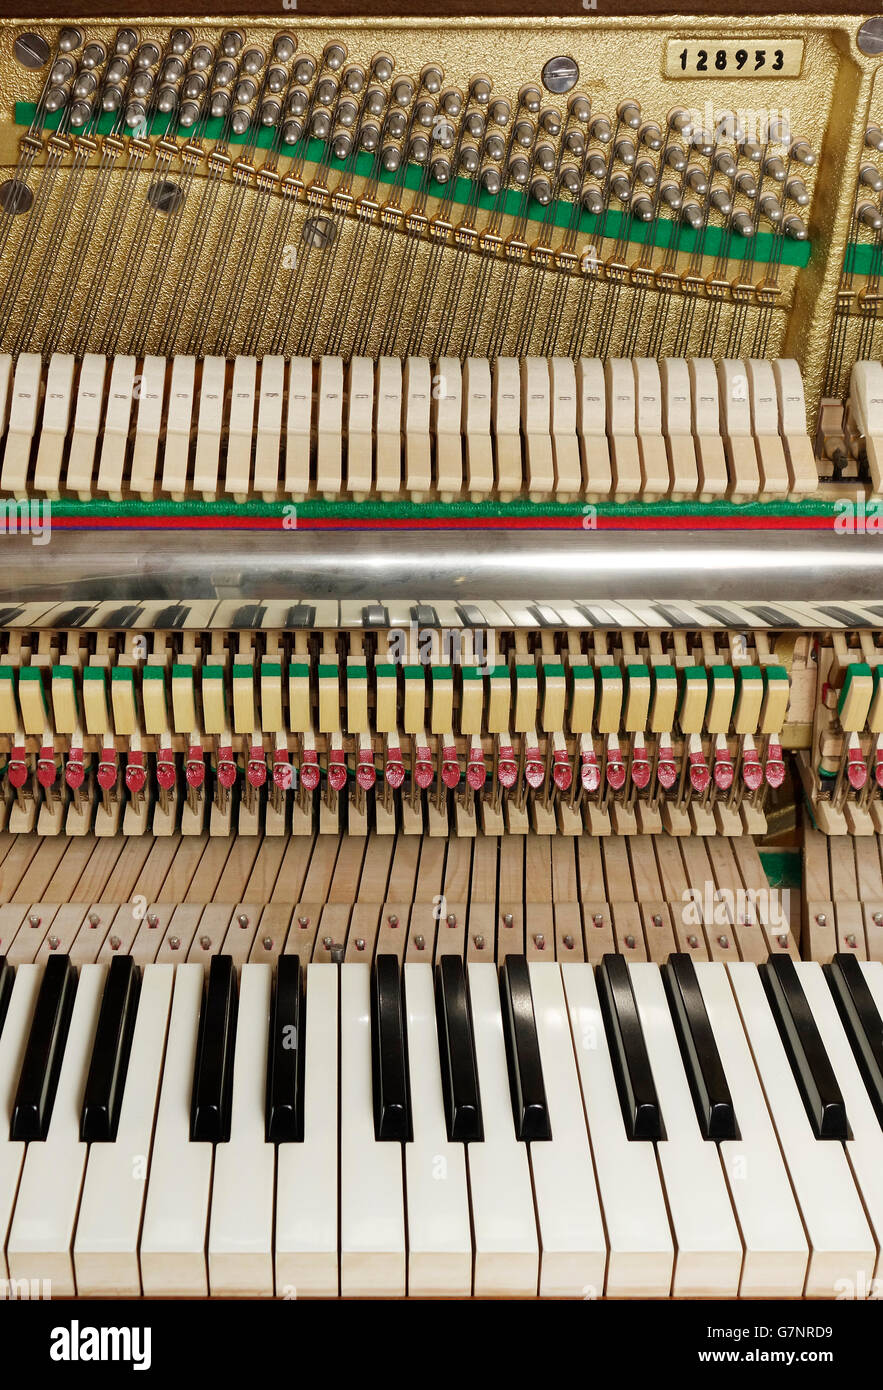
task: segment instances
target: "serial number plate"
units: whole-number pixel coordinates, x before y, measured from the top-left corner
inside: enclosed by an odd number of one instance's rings
[[[800,74],[804,47],[803,40],[719,40],[687,41],[671,39],[667,43],[665,73],[670,79],[702,76],[731,77],[794,77]]]

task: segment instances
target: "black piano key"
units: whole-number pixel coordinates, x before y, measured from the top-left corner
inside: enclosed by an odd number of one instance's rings
[[[161,610],[156,616],[153,623],[154,629],[163,631],[172,630],[179,630],[185,627],[190,611],[190,606],[179,602],[169,605]]]
[[[837,953],[831,964],[823,967],[854,1056],[879,1123],[883,1126],[883,1022],[859,962],[853,954]]]
[[[316,609],[314,604],[296,603],[289,608],[286,619],[286,626],[291,629],[302,630],[308,630],[315,627],[316,617]]]
[[[552,1136],[536,1027],[527,959],[520,955],[507,955],[500,974],[502,1016],[516,1134],[518,1139],[525,1142],[550,1140]]]
[[[630,1140],[655,1142],[664,1139],[663,1121],[639,1015],[626,961],[620,954],[605,954],[596,971],[596,983],[627,1135]]]
[[[487,625],[484,615],[479,607],[472,603],[456,603],[456,612],[464,626],[470,628],[482,628]]]
[[[702,1133],[706,1140],[717,1141],[740,1138],[731,1096],[717,1046],[702,996],[692,957],[686,953],[673,953],[661,970],[684,1065]]]
[[[591,605],[578,601],[575,606],[591,626],[595,628],[609,628],[618,626],[609,612],[603,606],[595,604]]]
[[[437,611],[433,605],[425,603],[418,603],[411,606],[410,613],[411,619],[420,628],[426,628],[435,629],[441,626]]]
[[[483,1136],[476,1056],[464,965],[461,957],[447,954],[442,956],[436,968],[436,1005],[442,1087],[448,1136],[451,1142],[479,1142]]]
[[[144,611],[144,605],[140,603],[129,603],[111,611],[103,620],[104,629],[109,631],[128,630],[137,625],[140,618]]]
[[[371,983],[371,1024],[372,1067],[375,1134],[377,1141],[406,1142],[412,1138],[405,1030],[400,966],[396,955],[383,953],[376,957]]]
[[[771,604],[756,604],[746,605],[749,612],[753,612],[760,621],[772,627],[786,629],[792,629],[800,626],[799,622]]]
[[[787,954],[774,954],[759,969],[779,1032],[816,1138],[823,1140],[847,1140],[850,1136],[845,1104],[805,995],[800,985],[794,963]]]
[[[362,605],[362,626],[367,629],[386,628],[390,627],[388,611],[385,605],[378,602]]]
[[[266,1138],[271,1144],[303,1141],[303,1072],[305,1027],[301,964],[296,955],[283,955],[278,958],[273,1002],[271,1007],[268,1059]]]
[[[131,956],[115,956],[110,965],[101,1004],[81,1114],[80,1137],[83,1142],[113,1142],[116,1138],[140,990],[140,971]]]
[[[0,955],[0,1037],[2,1034],[14,982],[15,971],[13,966],[7,961],[5,956]]]
[[[857,613],[839,605],[815,604],[815,608],[831,620],[840,624],[845,627],[860,627],[864,625],[864,619]]]
[[[664,604],[657,600],[654,605],[657,611],[671,628],[684,628],[689,629],[695,625],[695,620],[681,609],[672,604]]]
[[[13,1108],[10,1135],[11,1140],[28,1142],[45,1140],[49,1127],[77,986],[77,973],[67,954],[50,957],[47,962],[36,1003]]]
[[[529,605],[529,610],[540,628],[550,628],[555,629],[564,626],[558,614],[547,604],[534,603]]]
[[[234,612],[231,625],[235,630],[256,630],[261,628],[267,609],[265,604],[254,602],[242,605]]]
[[[217,955],[212,959],[200,1016],[191,1110],[191,1140],[197,1142],[223,1143],[229,1141],[231,1120],[233,1068],[236,1026],[237,1002],[236,976],[232,956]]]
[[[53,616],[53,625],[64,629],[81,627],[96,610],[97,604],[76,604]]]

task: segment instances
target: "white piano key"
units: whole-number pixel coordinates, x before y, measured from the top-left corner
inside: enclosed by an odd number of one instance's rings
[[[43,413],[40,426],[38,448],[34,476],[34,488],[55,496],[60,490],[62,462],[70,419],[75,365],[73,354],[53,353],[50,358],[47,374]]]
[[[552,1136],[551,1140],[529,1145],[538,1220],[541,1251],[539,1295],[543,1296],[585,1296],[590,1290],[598,1297],[603,1291],[607,1252],[605,1236],[574,1055],[561,972],[558,964],[532,962],[529,967],[536,1026]]]
[[[475,1251],[474,1292],[478,1296],[535,1295],[538,1289],[539,1249],[527,1149],[515,1136],[496,966],[491,963],[471,963],[467,966],[484,1134],[483,1142],[469,1144],[467,1156]]]
[[[214,1146],[190,1141],[190,1113],[200,1013],[205,975],[203,964],[185,964],[177,967],[162,1083],[149,1175],[140,1248],[142,1282],[145,1295],[208,1295],[205,1244]]]
[[[247,500],[250,488],[252,443],[254,434],[257,360],[254,356],[237,356],[235,360],[230,400],[228,430],[225,484],[225,491],[242,500]]]
[[[306,1051],[304,1071],[304,1142],[279,1144],[277,1152],[276,1257],[276,1289],[278,1296],[337,1296],[338,1286],[338,966],[326,964],[309,964],[306,974]],[[308,1203],[303,1201],[303,1193],[311,1194]]]
[[[18,966],[0,1041],[0,1278],[8,1277],[6,1258],[7,1238],[25,1153],[25,1144],[9,1138],[14,1101],[42,975],[40,968],[32,965]]]
[[[629,969],[661,1109],[666,1138],[656,1146],[676,1243],[676,1258],[672,1293],[683,1296],[734,1296],[738,1291],[743,1249],[715,1145],[705,1141],[701,1135],[659,969],[652,963],[630,964]]]
[[[883,1134],[837,1010],[832,994],[819,963],[814,961],[795,962],[796,970],[842,1094],[852,1135],[844,1146],[877,1246],[876,1277],[881,1276],[880,1248],[883,1243]]]
[[[376,1141],[373,1111],[370,1000],[370,967],[366,964],[346,964],[340,967],[340,1093],[341,1143],[340,1154],[341,1290],[342,1295],[403,1296],[406,1288],[406,1262],[402,1146],[396,1143]]]
[[[261,360],[254,470],[254,489],[268,500],[276,497],[279,486],[282,415],[285,387],[285,362],[282,356],[267,356]]]
[[[728,966],[730,978],[802,1216],[810,1247],[810,1262],[804,1295],[831,1297],[840,1280],[870,1282],[877,1252],[841,1143],[815,1140],[756,966],[746,962]]]
[[[405,1181],[407,1200],[408,1250],[408,1291],[411,1296],[469,1296],[471,1292],[472,1246],[464,1144],[448,1142],[442,1090],[432,964],[411,963],[403,967],[413,1133],[413,1141],[405,1146]]]
[[[114,358],[110,380],[103,432],[98,474],[98,490],[117,497],[121,494],[132,407],[135,396],[135,380],[136,360],[134,356],[121,355]]]
[[[96,1143],[90,1146],[74,1246],[74,1260],[78,1293],[82,1296],[137,1297],[141,1292],[138,1248],[155,1114],[160,1085],[174,979],[173,965],[148,965],[143,975],[116,1140],[109,1143]]]
[[[72,1296],[77,1292],[71,1251],[88,1148],[79,1138],[82,1103],[107,969],[105,965],[89,964],[81,968],[52,1114],[46,1141],[29,1143],[11,1226],[7,1250],[10,1278],[51,1280],[53,1296]]]
[[[208,1239],[209,1278],[212,1295],[273,1295],[273,1218],[276,1148],[265,1140],[267,1057],[272,980],[272,967],[264,964],[244,964],[241,970],[234,1059],[230,1142],[216,1145]]]
[[[178,354],[173,359],[168,399],[161,490],[175,498],[183,498],[187,489],[192,421],[195,391],[196,358],[190,355]]]
[[[724,965],[720,963],[698,962],[696,966],[698,981],[732,1097],[740,1139],[720,1142],[719,1151],[745,1246],[745,1255],[739,1292],[742,1296],[761,1297],[783,1296],[800,1297],[810,1256],[802,1223]]]
[[[40,403],[42,362],[39,353],[21,353],[16,361],[10,396],[10,412],[0,480],[0,487],[5,492],[16,494],[25,490],[30,464],[30,457]]]
[[[626,1133],[592,966],[583,962],[561,966],[568,1003],[573,1040],[609,1244],[606,1294],[615,1297],[667,1297],[671,1288],[674,1260],[673,1242],[654,1147],[651,1143],[629,1141]]]
[[[207,501],[217,496],[220,448],[223,425],[226,384],[226,360],[218,356],[208,356],[203,359],[198,413],[193,485],[195,490],[202,493]]]
[[[103,354],[85,354],[80,367],[74,423],[66,474],[66,485],[69,490],[78,492],[85,500],[93,495],[95,458],[104,400],[104,389],[107,361]]]
[[[131,464],[131,488],[146,500],[152,500],[155,494],[158,446],[163,420],[163,403],[165,391],[166,358],[147,355],[143,360],[137,392],[138,406]]]

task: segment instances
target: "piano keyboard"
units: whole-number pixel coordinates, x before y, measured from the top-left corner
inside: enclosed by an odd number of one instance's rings
[[[809,437],[801,371],[794,360],[639,359],[481,358],[323,358],[243,357],[121,357],[52,355],[45,367],[39,353],[0,354],[0,493],[14,497],[184,499],[330,499],[549,500],[800,500],[817,491],[819,474]]]
[[[1,966],[3,1017],[0,1048],[0,1274],[16,1279],[51,1278],[53,1295],[448,1296],[832,1296],[840,1281],[877,1278],[883,1232],[883,965],[837,955],[830,968],[777,956],[762,964],[699,962],[678,954],[661,966],[605,955],[597,966],[507,957],[503,967],[446,956],[435,966],[378,953],[373,962],[307,965],[287,954],[273,966],[215,955],[208,974],[197,964],[137,966],[130,955],[76,969],[68,956],[55,954],[46,965]]]

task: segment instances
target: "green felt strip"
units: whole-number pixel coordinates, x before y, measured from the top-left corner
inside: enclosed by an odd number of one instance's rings
[[[416,502],[371,500],[366,501],[310,499],[297,504],[301,520],[415,521],[434,519],[495,519],[547,517],[583,517],[583,504],[554,501],[539,503],[524,498],[505,503],[497,501]],[[196,498],[184,501],[164,500],[159,501],[94,499],[88,501],[61,499],[52,501],[52,517],[77,519],[104,518],[137,520],[142,517],[194,518],[221,517],[283,520],[287,503],[252,500],[242,504],[226,500],[209,502]],[[645,519],[695,518],[697,522],[712,518],[757,519],[838,517],[834,501],[819,498],[795,502],[758,502],[735,504],[726,500],[706,503],[665,501],[593,504],[598,518]]]

